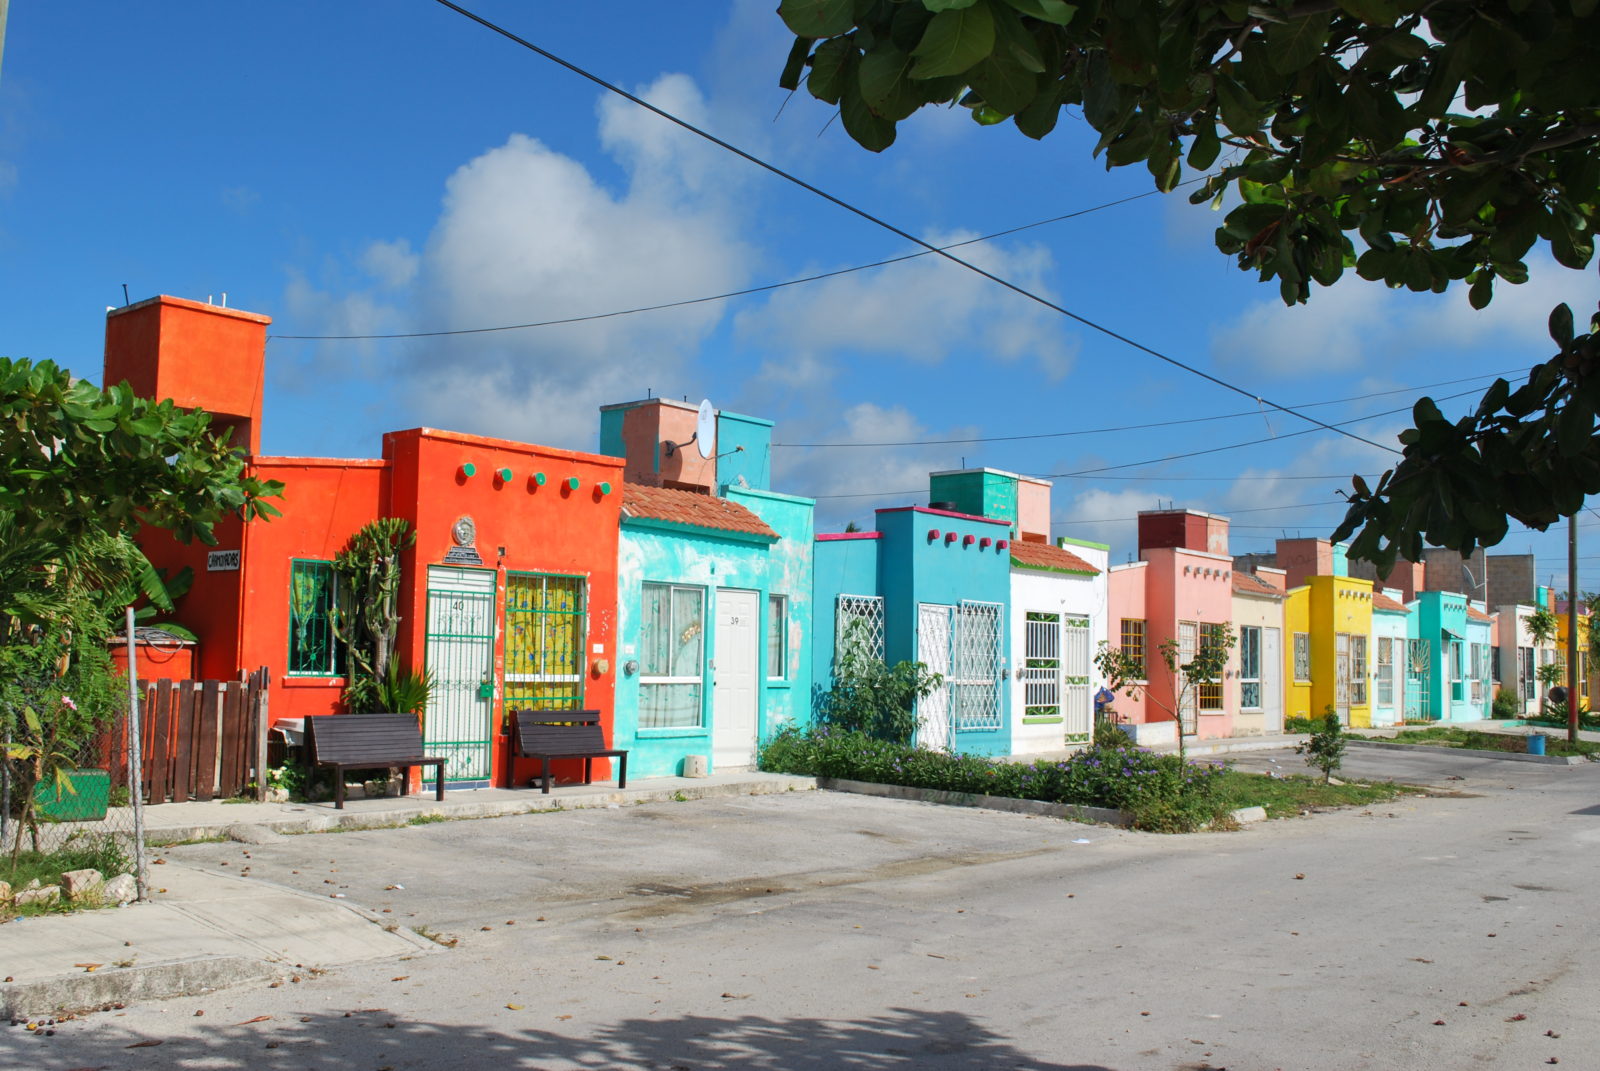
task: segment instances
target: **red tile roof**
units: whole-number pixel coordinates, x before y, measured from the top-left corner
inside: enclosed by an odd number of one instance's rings
[[[1238,594],[1261,596],[1283,597],[1283,592],[1273,585],[1254,574],[1235,569],[1232,573],[1232,581],[1233,591]]]
[[[1481,622],[1491,622],[1494,618],[1490,615],[1480,611],[1473,607],[1467,606],[1466,612],[1468,619]]]
[[[1409,613],[1408,608],[1402,603],[1380,592],[1374,592],[1372,598],[1373,610],[1378,611],[1385,611],[1403,613]]]
[[[622,509],[624,519],[654,520],[708,529],[760,536],[775,540],[780,536],[761,519],[747,508],[722,498],[683,490],[653,487],[632,483],[624,483]]]
[[[1012,541],[1010,547],[1012,563],[1023,567],[1089,575],[1096,575],[1101,571],[1082,558],[1061,548],[1041,543]]]

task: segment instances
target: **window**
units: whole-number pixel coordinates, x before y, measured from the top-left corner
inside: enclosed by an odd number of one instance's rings
[[[1377,641],[1377,694],[1376,701],[1379,706],[1394,706],[1393,656],[1393,637],[1379,637]]]
[[[884,656],[884,603],[880,596],[839,595],[836,609],[835,666],[842,666],[852,659],[869,659],[882,660]]]
[[[1294,678],[1296,682],[1307,683],[1311,682],[1311,658],[1309,633],[1293,633],[1292,643],[1293,647],[1293,662]]]
[[[1537,681],[1535,676],[1534,659],[1534,650],[1530,647],[1518,647],[1518,677],[1521,687],[1522,698],[1527,701],[1536,698],[1536,691]]]
[[[1029,611],[1026,616],[1024,676],[1024,714],[1028,717],[1059,716],[1061,712],[1061,614]]]
[[[704,689],[704,590],[700,588],[653,583],[643,584],[639,716],[640,729],[701,727]]]
[[[338,605],[338,581],[330,561],[295,561],[291,563],[288,675],[339,676],[346,670],[344,644],[338,640],[333,631],[335,612]]]
[[[1261,628],[1252,626],[1240,627],[1239,652],[1240,705],[1242,710],[1258,710],[1262,708],[1261,661]]]
[[[1464,644],[1458,640],[1448,640],[1449,676],[1452,701],[1463,701],[1465,697],[1465,659]]]
[[[1355,706],[1365,706],[1368,702],[1368,636],[1353,633],[1350,637],[1351,676],[1351,704]]]
[[[1120,647],[1123,654],[1137,664],[1137,673],[1141,679],[1147,677],[1146,662],[1146,623],[1144,619],[1125,619],[1121,619],[1120,639]]]
[[[1199,711],[1220,711],[1224,709],[1223,692],[1223,682],[1220,676],[1199,684],[1197,690]],[[1201,624],[1200,630],[1202,649],[1210,654],[1224,647],[1227,626],[1218,624]]]
[[[959,730],[998,729],[1002,727],[999,686],[1002,634],[1001,604],[963,601],[955,607],[952,653],[951,696],[954,713],[954,727]]]
[[[582,707],[586,661],[585,582],[581,577],[509,572],[506,579],[504,683],[506,709],[578,709]]]
[[[767,628],[767,679],[772,680],[786,679],[788,675],[787,650],[787,597],[779,595],[770,595],[768,601]]]

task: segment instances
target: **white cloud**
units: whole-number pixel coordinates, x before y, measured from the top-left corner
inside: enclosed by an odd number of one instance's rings
[[[562,319],[663,303],[737,289],[747,278],[749,254],[740,237],[736,178],[720,180],[715,169],[731,165],[706,154],[699,140],[626,102],[604,100],[599,107],[600,140],[628,175],[625,191],[610,190],[580,163],[521,133],[461,166],[447,181],[441,212],[419,253],[404,239],[371,243],[362,253],[360,266],[370,279],[365,289],[330,286],[338,298],[292,282],[290,309],[318,321],[319,333],[347,333],[338,325],[403,322],[410,331],[482,328]],[[594,448],[598,405],[644,396],[647,387],[682,394],[693,355],[723,315],[719,305],[706,305],[550,327],[416,340],[386,349],[395,400],[409,422],[580,448]],[[706,109],[694,84],[682,75],[664,75],[640,94],[695,122]]]
[[[776,292],[765,304],[742,312],[734,319],[740,343],[776,354],[783,363],[851,354],[897,358],[912,363],[937,364],[956,351],[970,351],[1009,364],[1032,359],[1051,379],[1060,379],[1071,369],[1079,344],[1058,315],[941,258],[930,256]],[[991,243],[963,247],[957,255],[1037,293],[1047,293],[1046,275],[1052,261],[1048,251],[1037,245],[1008,246]],[[974,237],[970,232],[929,236],[929,240],[942,246]]]
[[[1530,281],[1520,286],[1497,283],[1494,301],[1483,311],[1471,309],[1465,285],[1457,284],[1443,295],[1411,293],[1361,279],[1350,273],[1332,288],[1317,288],[1306,305],[1285,306],[1273,297],[1250,304],[1234,321],[1212,330],[1211,353],[1220,366],[1249,368],[1274,375],[1315,374],[1372,367],[1389,368],[1416,361],[1439,348],[1506,347],[1510,364],[1542,360],[1552,347],[1545,329],[1550,308],[1565,300],[1582,320],[1593,304],[1593,291],[1586,274],[1563,268],[1545,256],[1531,261]]]

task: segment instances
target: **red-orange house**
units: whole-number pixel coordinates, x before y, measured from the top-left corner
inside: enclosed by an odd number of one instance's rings
[[[279,519],[246,523],[234,518],[217,526],[217,547],[186,546],[157,531],[143,539],[146,553],[159,568],[193,567],[196,581],[174,616],[198,635],[197,676],[220,680],[263,665],[271,669],[270,720],[342,712],[343,652],[330,631],[330,611],[341,596],[331,563],[355,532],[376,517],[404,517],[416,530],[416,544],[404,555],[397,657],[403,667],[429,670],[435,686],[423,723],[427,750],[448,757],[447,780],[454,786],[518,784],[532,774],[531,763],[510,768],[505,711],[529,705],[598,709],[607,739],[612,731],[622,459],[424,427],[387,433],[378,460],[259,456],[261,403],[268,317],[163,295],[107,313],[105,382],[127,381],[139,393],[209,410],[248,452],[251,474],[284,482]]]

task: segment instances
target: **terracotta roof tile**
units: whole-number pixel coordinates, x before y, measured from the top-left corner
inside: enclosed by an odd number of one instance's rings
[[[1284,593],[1270,583],[1253,574],[1235,569],[1232,573],[1232,581],[1233,591],[1237,594],[1282,597]]]
[[[1402,603],[1380,592],[1373,592],[1372,603],[1374,611],[1385,611],[1403,613],[1409,613],[1408,608]]]
[[[722,498],[683,490],[653,487],[632,483],[624,483],[622,509],[624,518],[656,520],[702,528],[766,537],[775,540],[779,538],[778,534],[759,517],[747,508]]]
[[[1073,573],[1096,575],[1101,571],[1094,566],[1075,554],[1049,544],[1013,541],[1010,545],[1012,563],[1025,567]]]
[[[1491,622],[1493,619],[1491,615],[1480,611],[1473,607],[1467,606],[1466,613],[1468,619],[1481,622]]]

